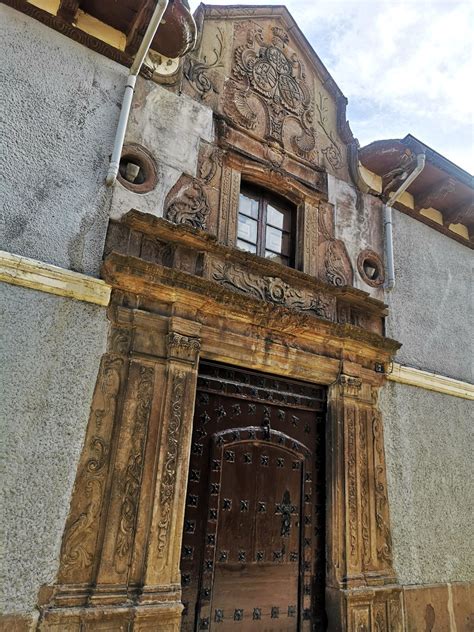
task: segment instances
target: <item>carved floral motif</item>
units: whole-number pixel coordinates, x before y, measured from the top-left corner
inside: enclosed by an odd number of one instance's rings
[[[169,356],[191,361],[195,361],[199,353],[201,346],[201,342],[200,338],[187,336],[174,332],[172,332],[167,335],[167,342],[168,354]]]
[[[131,548],[138,506],[138,498],[140,489],[143,463],[143,457],[147,426],[152,404],[154,369],[150,367],[140,366],[136,398],[136,404],[131,441],[131,447],[125,472],[122,488],[123,493],[120,514],[119,529],[117,535],[115,549],[115,565],[117,572],[122,573],[127,569],[128,554]]]
[[[392,550],[392,542],[390,530],[385,518],[388,505],[388,501],[385,483],[385,473],[383,449],[383,444],[380,413],[375,412],[373,418],[374,457],[375,459],[375,515],[377,529],[382,544],[377,547],[377,557],[379,561],[391,564],[393,559]]]
[[[165,215],[168,220],[178,224],[186,224],[195,228],[204,229],[206,228],[207,217],[210,211],[209,205],[206,193],[202,185],[196,180],[191,180],[189,184],[179,191],[177,195],[173,197],[166,207]]]
[[[327,97],[323,97],[323,95],[319,93],[319,102],[316,103],[316,109],[318,117],[317,120],[319,127],[329,143],[322,151],[328,162],[335,170],[340,169],[344,163],[342,153],[340,148],[334,137],[334,133],[329,128],[327,117],[328,112],[327,105]]]
[[[158,558],[163,558],[166,551],[171,520],[172,509],[172,505],[175,493],[179,441],[182,425],[184,396],[186,380],[186,375],[184,371],[179,371],[174,374],[173,378],[170,407],[170,416],[168,429],[166,439],[166,454],[160,489],[160,504],[161,514],[158,529]]]
[[[212,274],[212,279],[230,289],[249,294],[261,300],[301,311],[311,312],[320,317],[331,319],[330,301],[322,296],[311,296],[302,291],[293,288],[279,277],[260,276],[241,270],[230,264],[216,264]]]
[[[347,412],[348,460],[348,494],[349,516],[349,531],[350,551],[353,558],[357,557],[357,528],[358,524],[357,499],[356,464],[355,431],[355,409],[350,407]]]
[[[216,35],[216,44],[213,49],[213,58],[210,62],[205,55],[202,62],[189,56],[186,59],[184,66],[184,76],[200,95],[203,100],[210,92],[218,93],[218,89],[209,75],[209,71],[214,69],[221,68],[223,64],[221,62],[224,38],[222,30],[218,27]]]
[[[360,454],[360,478],[361,518],[362,552],[362,560],[365,568],[369,567],[371,559],[370,540],[369,507],[369,489],[368,466],[368,452],[367,429],[367,416],[365,411],[359,412],[359,432]]]
[[[89,569],[92,563],[94,551],[94,531],[100,511],[107,470],[105,466],[109,455],[109,443],[104,433],[110,434],[115,415],[117,395],[120,389],[123,359],[112,356],[105,356],[99,375],[91,413],[92,427],[92,436],[88,444],[85,459],[78,475],[79,485],[75,486],[73,501],[82,509],[77,516],[72,515],[66,526],[63,538],[60,575],[65,579],[79,570]]]

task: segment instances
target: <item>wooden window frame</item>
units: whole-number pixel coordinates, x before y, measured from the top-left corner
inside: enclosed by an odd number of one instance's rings
[[[256,255],[272,260],[264,254],[269,251],[283,258],[288,258],[288,264],[280,263],[286,267],[295,268],[296,260],[297,217],[298,209],[297,205],[268,189],[242,180],[238,197],[240,202],[240,194],[244,195],[258,202],[258,214],[256,220],[257,224],[256,251]],[[272,227],[289,236],[290,246],[288,255],[275,252],[266,246],[266,237],[268,227]],[[289,230],[281,229],[267,221],[267,213],[269,204],[281,212],[290,216],[290,226]],[[238,228],[238,219],[240,214],[251,217],[241,212],[239,203],[237,210],[237,230]],[[254,245],[250,242],[240,237],[236,236],[236,244],[238,240]]]

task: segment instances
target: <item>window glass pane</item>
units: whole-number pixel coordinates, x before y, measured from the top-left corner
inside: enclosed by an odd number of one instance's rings
[[[265,257],[273,261],[284,265],[288,265],[289,261],[288,257],[285,257],[277,254],[270,251],[266,251],[265,253]]]
[[[257,221],[248,217],[244,215],[239,214],[238,223],[238,237],[244,239],[253,243],[257,243]]]
[[[284,214],[279,210],[268,204],[267,207],[267,223],[273,226],[278,228],[283,229],[284,225]]]
[[[256,246],[240,240],[237,240],[237,246],[238,248],[252,253],[256,253]]]
[[[265,244],[267,248],[276,252],[280,253],[282,249],[282,241],[283,235],[281,231],[272,227],[267,226],[266,231],[266,237]]]
[[[241,193],[239,200],[239,212],[247,215],[256,219],[258,218],[258,201],[247,196]]]

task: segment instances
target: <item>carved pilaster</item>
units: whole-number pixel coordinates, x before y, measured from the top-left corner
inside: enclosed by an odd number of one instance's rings
[[[179,593],[180,579],[179,563],[185,505],[185,496],[192,429],[197,373],[197,364],[201,343],[199,337],[170,331],[166,337],[168,359],[166,381],[163,385],[163,398],[161,410],[161,435],[159,448],[158,469],[154,490],[154,497],[148,547],[146,554],[147,559],[142,600],[150,603],[161,600],[160,594],[166,586]]]
[[[392,547],[388,506],[382,421],[381,414],[376,408],[376,394],[377,388],[358,376],[341,374],[330,390],[330,425],[328,431],[328,450],[337,455],[335,459],[329,461],[328,475],[339,481],[338,485],[331,486],[328,507],[328,541],[331,551],[327,577],[328,593],[328,614],[333,629],[347,629],[355,632],[364,631],[403,629],[401,616],[402,606],[400,590],[397,586],[392,566]]]
[[[57,597],[58,602],[65,601],[68,605],[83,604],[87,598],[87,587],[93,580],[95,563],[99,541],[99,517],[109,492],[108,478],[110,473],[113,438],[121,408],[121,392],[128,376],[128,362],[127,358],[132,338],[131,330],[123,327],[114,327],[111,332],[110,350],[102,359],[92,403],[84,447],[80,460],[72,496],[70,512],[63,535],[58,582],[60,586]]]
[[[236,240],[237,230],[237,219],[241,177],[240,172],[229,165],[224,165],[222,172],[222,181],[219,216],[218,231],[218,240],[225,245],[234,245]]]
[[[318,276],[318,258],[317,254],[318,250],[318,207],[313,201],[305,200],[299,210],[300,225],[298,228],[298,235],[302,236],[298,242],[299,252],[297,252],[298,268],[307,274],[316,277]]]

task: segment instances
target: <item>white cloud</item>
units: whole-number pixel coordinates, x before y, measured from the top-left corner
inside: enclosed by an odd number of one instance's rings
[[[474,172],[474,126],[472,104],[474,100],[474,81],[473,45],[474,7],[466,0],[286,0],[288,8],[333,77],[349,100],[348,115],[354,133],[363,145],[375,139],[399,137],[411,133],[467,170]],[[211,4],[233,4],[223,1]],[[257,4],[244,0],[241,4]]]

